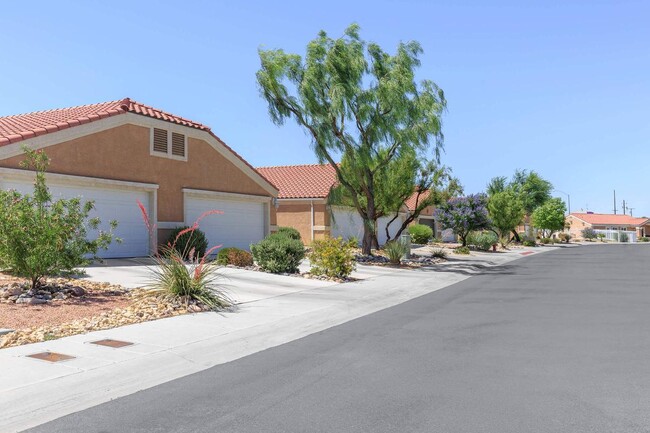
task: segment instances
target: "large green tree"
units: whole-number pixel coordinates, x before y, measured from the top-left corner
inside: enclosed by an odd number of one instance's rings
[[[416,42],[399,43],[395,54],[386,53],[378,44],[365,42],[360,38],[358,25],[350,25],[342,38],[332,39],[323,31],[308,44],[305,58],[279,50],[260,50],[261,69],[256,74],[262,97],[267,101],[271,119],[280,126],[288,119],[293,119],[308,133],[319,161],[329,163],[336,171],[340,186],[346,190],[350,199],[364,222],[363,252],[368,255],[376,241],[376,221],[382,211],[377,200],[377,186],[393,162],[410,151],[425,152],[432,149],[437,156],[442,148],[441,116],[446,105],[443,92],[433,81],[425,80],[418,83],[415,78],[415,71],[420,65],[421,45]],[[337,165],[339,157],[345,164]]]
[[[563,230],[565,227],[565,218],[566,206],[563,200],[559,198],[552,198],[534,210],[531,220],[534,227],[542,231],[542,235],[545,237],[550,237],[553,232]]]
[[[522,202],[517,194],[510,188],[503,189],[505,190],[494,192],[489,196],[487,207],[494,231],[496,231],[500,239],[501,244],[505,247],[509,243],[510,237],[510,233],[514,232],[523,219],[525,211]]]

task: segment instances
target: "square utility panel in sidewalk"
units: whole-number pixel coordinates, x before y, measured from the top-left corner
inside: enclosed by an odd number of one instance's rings
[[[76,358],[73,356],[52,352],[42,352],[40,353],[32,354],[26,356],[36,359],[52,362],[57,362],[64,361]]]
[[[128,346],[135,344],[133,343],[124,341],[109,339],[102,339],[104,340],[100,340],[91,342],[91,344],[92,344],[109,347],[114,348],[120,348]]]

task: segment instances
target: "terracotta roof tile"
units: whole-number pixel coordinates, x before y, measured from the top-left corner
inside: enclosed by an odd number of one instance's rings
[[[0,144],[3,145],[27,139],[37,135],[61,130],[102,119],[108,117],[129,112],[142,115],[206,131],[210,130],[207,126],[160,110],[126,98],[121,100],[73,107],[35,112],[4,117],[0,117]]]
[[[327,197],[331,189],[336,183],[337,176],[334,168],[328,164],[308,164],[304,165],[265,167],[257,168],[258,172],[279,188],[279,194],[278,198],[282,199],[295,198],[317,198],[321,199]]]
[[[405,202],[405,204],[410,211],[411,211],[415,210],[417,203],[420,203],[429,196],[429,192],[428,190],[420,194],[419,198],[416,204],[417,193],[414,192]]]
[[[648,218],[639,218],[626,215],[601,214],[595,213],[574,213],[569,214],[571,215],[593,225],[615,225],[636,226],[640,226],[649,222]]]

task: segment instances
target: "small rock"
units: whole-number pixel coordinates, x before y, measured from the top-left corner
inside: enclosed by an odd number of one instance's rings
[[[73,296],[79,297],[83,296],[86,292],[83,288],[76,286],[75,286],[71,288],[70,291]]]
[[[48,300],[31,297],[21,297],[16,300],[16,304],[20,304],[35,305],[47,303],[47,301]]]

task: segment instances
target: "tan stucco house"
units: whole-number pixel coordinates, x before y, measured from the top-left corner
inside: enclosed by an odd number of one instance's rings
[[[308,164],[300,165],[265,167],[257,168],[258,172],[279,188],[276,225],[296,228],[300,232],[304,243],[308,244],[314,240],[321,239],[327,236],[348,238],[355,237],[360,241],[363,236],[363,227],[361,218],[355,209],[328,205],[328,199],[331,189],[338,183],[335,169],[329,164]],[[397,232],[408,212],[416,206],[415,196],[405,202],[405,207],[399,218],[388,226],[392,237]],[[381,246],[387,238],[385,229],[392,217],[381,217],[378,221],[378,241]],[[434,227],[433,208],[429,207],[422,212],[417,222]]]
[[[640,237],[650,236],[650,219],[644,217],[638,218],[627,215],[613,214],[604,214],[589,212],[583,213],[571,213],[567,218],[567,223],[569,227],[569,232],[573,238],[582,239],[582,231],[586,228],[591,228],[604,234],[607,239],[615,240],[619,232],[626,232],[630,241],[634,242]]]
[[[222,215],[211,215],[201,220],[200,227],[207,234],[210,245],[236,246],[244,249],[266,236],[275,222],[274,201],[278,193],[277,188],[229,147],[206,126],[128,99],[4,117],[0,117],[0,188],[30,192],[35,173],[20,168],[20,163],[24,158],[22,146],[45,151],[51,160],[47,176],[48,185],[55,197],[79,196],[96,202],[95,214],[101,218],[105,227],[112,218],[119,222],[116,233],[124,242],[112,245],[103,257],[132,257],[148,255],[155,244],[165,241],[170,230],[178,226],[189,225],[205,212],[211,210],[223,211]],[[137,201],[143,203],[156,228],[151,239],[143,223]]]

